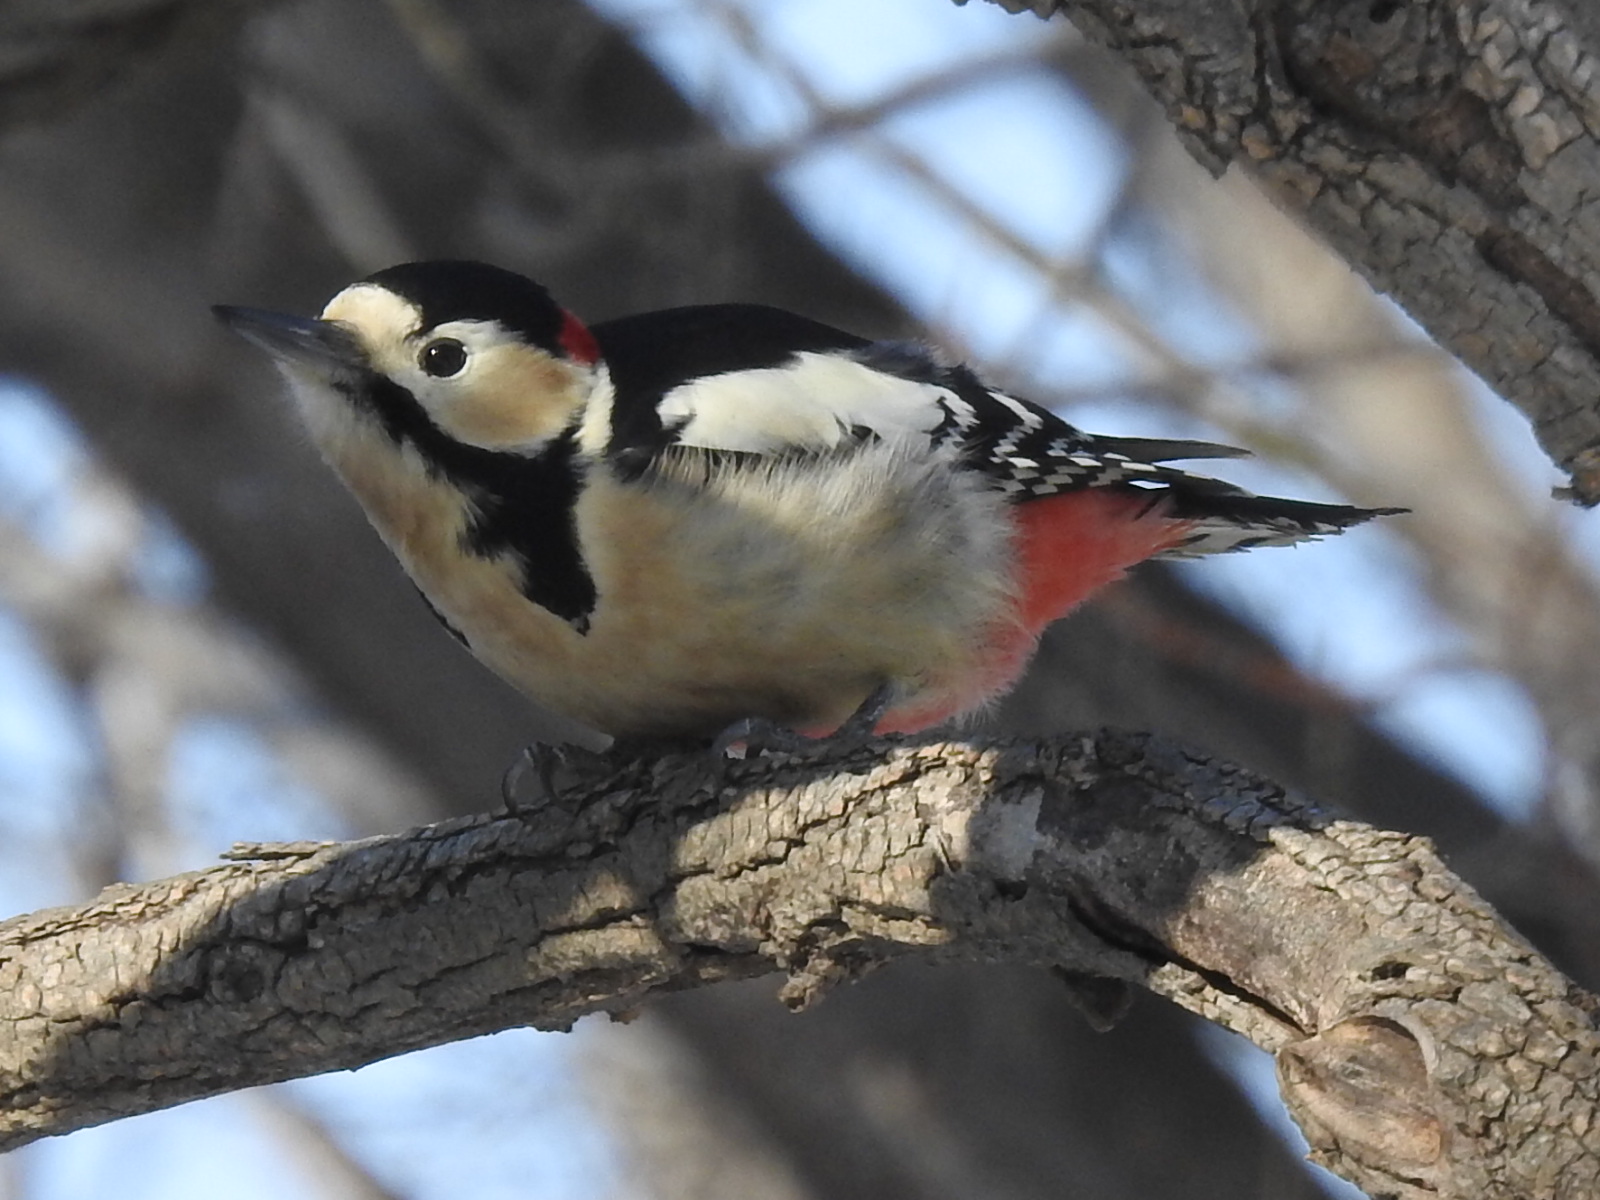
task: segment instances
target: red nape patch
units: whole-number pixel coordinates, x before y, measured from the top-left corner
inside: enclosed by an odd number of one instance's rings
[[[598,362],[601,356],[598,344],[589,329],[571,313],[563,310],[563,323],[558,342],[569,358],[589,366]]]

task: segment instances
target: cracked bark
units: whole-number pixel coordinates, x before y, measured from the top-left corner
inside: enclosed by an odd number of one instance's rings
[[[1285,1098],[1324,1163],[1379,1195],[1587,1198],[1600,1184],[1600,1047],[1594,1000],[1567,981],[1440,864],[1428,841],[1330,817],[1254,775],[1145,735],[1103,733],[1093,738],[964,745],[919,740],[731,765],[720,790],[702,757],[613,762],[573,794],[574,806],[506,817],[481,816],[348,844],[242,847],[240,861],[152,884],[111,888],[90,905],[21,917],[0,928],[1,1146],[244,1086],[361,1064],[397,1052],[520,1024],[563,1029],[585,1013],[628,1011],[654,995],[777,970],[788,976],[779,996],[795,1008],[891,959],[1027,963],[1140,984],[1276,1053]]]
[[[1065,12],[1084,33],[1124,56],[1165,108],[1191,153],[1214,172],[1245,163],[1281,203],[1295,210],[1371,283],[1393,297],[1440,342],[1528,415],[1545,450],[1572,477],[1571,496],[1587,506],[1600,499],[1600,235],[1600,88],[1600,26],[1580,8],[1551,0],[1471,0],[1467,3],[1300,0],[1248,5],[1224,0],[1038,0],[1036,13]]]

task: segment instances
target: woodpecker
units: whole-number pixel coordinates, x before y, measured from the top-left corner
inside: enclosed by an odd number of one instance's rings
[[[916,343],[868,340],[776,308],[741,303],[677,308],[585,326],[531,279],[481,262],[435,261],[395,265],[343,289],[315,319],[223,306],[216,315],[276,359],[313,438],[442,622],[484,663],[537,702],[613,737],[709,736],[751,718],[820,736],[858,714],[882,732],[919,730],[977,711],[1016,681],[1044,628],[1138,562],[1299,543],[1392,512],[1266,497],[1164,464],[1244,453],[1209,443],[1087,435],[1042,407],[987,386],[971,371]]]

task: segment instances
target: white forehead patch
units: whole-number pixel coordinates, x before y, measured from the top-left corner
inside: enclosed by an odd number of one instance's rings
[[[423,344],[436,338],[452,338],[463,343],[470,353],[467,371],[453,381],[455,385],[466,382],[484,352],[517,340],[495,321],[455,320],[425,330],[422,309],[412,302],[377,284],[358,283],[337,294],[323,310],[322,319],[341,323],[355,332],[373,368],[408,387],[426,405],[441,387],[449,389],[453,384],[428,377],[418,367],[417,354]]]
[[[400,338],[418,332],[422,319],[421,311],[416,305],[385,288],[373,284],[359,283],[346,288],[331,299],[321,314],[322,319],[347,323],[367,332],[388,332]]]
[[[375,368],[386,374],[394,375],[411,365],[412,353],[408,340],[421,331],[422,313],[418,306],[383,287],[364,283],[350,286],[333,297],[322,312],[321,318],[348,326],[355,332]]]

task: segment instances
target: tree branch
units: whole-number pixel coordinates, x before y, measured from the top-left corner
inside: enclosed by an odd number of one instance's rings
[[[587,1012],[628,1010],[655,993],[772,971],[787,972],[784,1001],[801,1008],[835,984],[897,957],[1026,962],[1081,976],[1137,982],[1276,1051],[1286,1098],[1324,1163],[1377,1192],[1401,1196],[1580,1197],[1600,1183],[1600,1043],[1590,1018],[1597,1004],[1566,981],[1439,863],[1427,841],[1330,818],[1260,778],[1146,735],[1104,733],[1093,738],[972,745],[911,741],[729,765],[720,788],[704,755],[603,763],[561,809],[464,819],[350,844],[241,847],[237,862],[155,883],[111,888],[90,905],[35,914],[0,925],[0,1147],[236,1088],[362,1064],[394,1053],[520,1024],[562,1029]]]
[[[10,5],[0,12],[0,133],[19,125],[58,121],[170,45],[206,27],[217,28],[240,21],[247,4],[207,5],[188,0],[89,0],[67,7],[48,5]]]
[[[1034,12],[1065,11],[1084,34],[1122,54],[1165,108],[1191,152],[1217,174],[1235,162],[1248,165],[1281,202],[1294,209],[1369,281],[1398,300],[1435,338],[1525,412],[1550,457],[1572,474],[1575,500],[1600,504],[1600,418],[1592,399],[1600,390],[1600,240],[1592,197],[1600,187],[1600,108],[1594,88],[1600,26],[1582,7],[1555,0],[1470,0],[1461,4],[1310,0],[1244,5],[1227,0],[1034,0]]]

